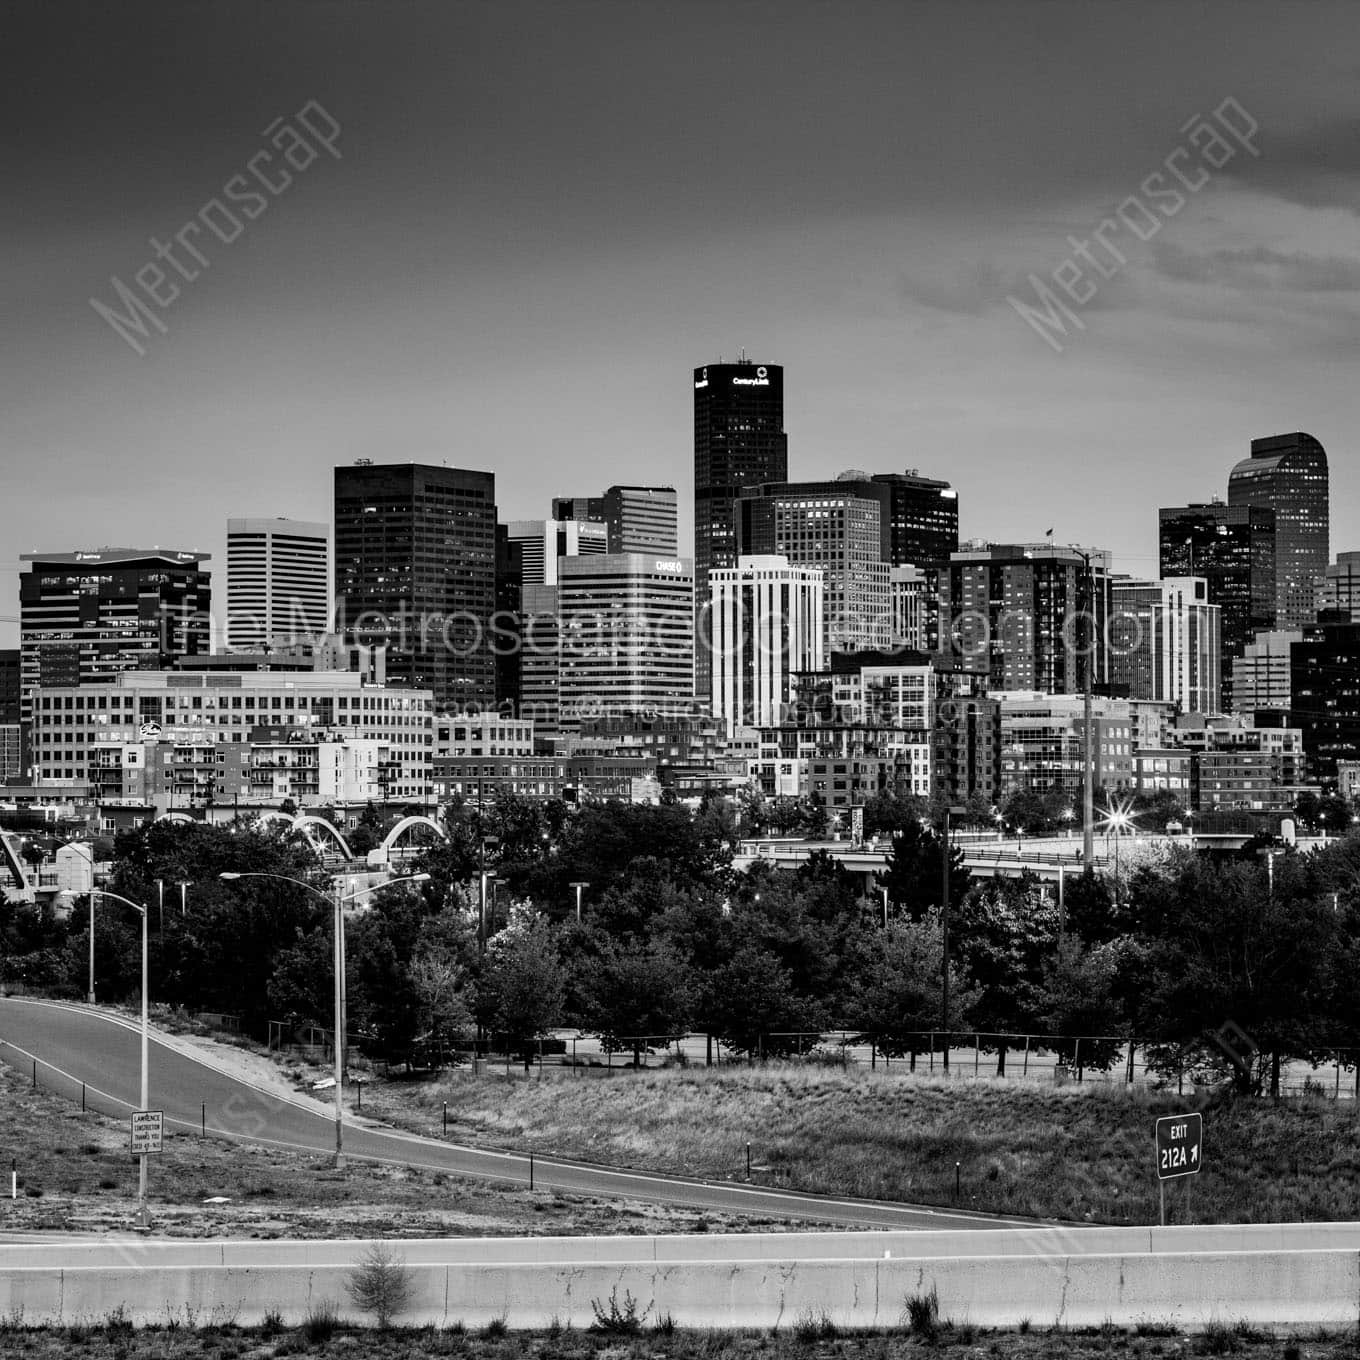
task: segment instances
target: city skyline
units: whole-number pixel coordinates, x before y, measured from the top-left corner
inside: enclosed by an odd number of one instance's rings
[[[356,459],[441,462],[495,472],[502,519],[546,516],[550,496],[637,480],[681,488],[680,544],[692,542],[690,371],[741,349],[785,367],[790,479],[915,467],[960,489],[964,539],[1081,541],[1110,549],[1116,568],[1143,577],[1155,570],[1157,505],[1208,500],[1256,438],[1307,429],[1332,453],[1333,550],[1345,552],[1360,495],[1350,447],[1360,408],[1350,380],[1360,289],[1350,97],[1356,17],[1349,7],[1314,5],[1304,26],[1285,7],[1204,5],[1193,12],[1054,6],[862,6],[851,24],[819,7],[582,7],[565,27],[535,5],[326,9],[326,25],[304,3],[266,10],[159,7],[145,27],[97,10],[58,37],[51,7],[18,6],[13,37],[37,58],[17,74],[10,96],[24,109],[17,221],[1,272],[10,359],[0,411],[0,591],[15,596],[19,553],[132,542],[223,554],[227,515],[264,513],[328,520],[330,469]],[[127,281],[253,159],[276,120],[326,131],[341,129],[236,242],[198,241],[211,263],[181,289],[140,357],[89,304]],[[1260,130],[1250,152],[1242,143],[1146,244],[1125,229],[1104,239],[1124,254],[1055,353],[1009,303],[1058,271],[1084,241],[1218,108],[1241,109]]]

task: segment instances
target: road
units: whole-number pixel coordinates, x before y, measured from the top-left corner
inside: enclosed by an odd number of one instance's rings
[[[999,1228],[1019,1226],[1025,1222],[896,1203],[821,1196],[739,1184],[629,1171],[534,1155],[534,1185],[571,1193],[681,1205],[698,1210],[810,1220],[847,1226],[890,1229]],[[79,1101],[83,1082],[88,1103],[105,1113],[122,1117],[135,1107],[140,1087],[140,1037],[135,1027],[90,1008],[0,997],[0,1058],[26,1072],[36,1058],[42,1085]],[[334,1152],[334,1120],[301,1103],[275,1096],[157,1039],[153,1030],[150,1052],[150,1108],[164,1110],[167,1130],[196,1133],[203,1121],[209,1134],[311,1153]],[[345,1156],[524,1185],[530,1169],[525,1155],[465,1147],[346,1121],[344,1135]]]

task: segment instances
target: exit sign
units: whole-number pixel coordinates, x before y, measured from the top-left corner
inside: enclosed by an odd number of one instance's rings
[[[1157,1173],[1160,1181],[1199,1173],[1202,1163],[1202,1116],[1198,1113],[1161,1117],[1156,1122]]]

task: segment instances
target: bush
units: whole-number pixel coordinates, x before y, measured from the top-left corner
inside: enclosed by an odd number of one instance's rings
[[[913,1295],[906,1300],[905,1313],[910,1334],[931,1341],[938,1336],[940,1326],[938,1294],[933,1284],[929,1293]]]
[[[338,1328],[339,1320],[334,1304],[327,1300],[320,1300],[312,1305],[305,1317],[302,1326],[303,1336],[310,1345],[319,1345],[328,1342]]]
[[[808,1311],[800,1315],[794,1327],[794,1338],[801,1343],[810,1344],[824,1340],[834,1340],[839,1333],[835,1323],[824,1310],[819,1315]]]
[[[380,1329],[386,1330],[394,1317],[408,1305],[414,1286],[414,1274],[405,1266],[405,1258],[395,1253],[385,1243],[375,1242],[368,1249],[346,1282],[346,1289],[356,1306],[373,1315]]]
[[[591,1304],[596,1320],[591,1326],[592,1331],[613,1335],[638,1336],[644,1323],[652,1308],[652,1302],[639,1314],[637,1301],[626,1289],[622,1305],[618,1302],[616,1285],[612,1290],[606,1308],[598,1299],[592,1299]]]

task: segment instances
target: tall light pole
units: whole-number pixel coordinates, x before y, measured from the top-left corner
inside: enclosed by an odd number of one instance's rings
[[[141,915],[141,975],[140,1110],[147,1111],[149,1104],[149,1072],[148,1063],[149,1041],[148,976],[148,908],[119,895],[100,889],[91,889],[91,919],[93,923],[93,897],[97,895],[121,902]],[[139,1153],[139,1197],[138,1224],[144,1228],[150,1228],[150,1218],[147,1205],[147,1153]],[[91,978],[91,993],[93,996],[93,982]]]
[[[950,1000],[950,931],[951,897],[950,832],[952,815],[965,815],[966,807],[946,805],[943,814],[942,866],[942,1026],[944,1033],[943,1068],[948,1074],[949,1066]]]
[[[589,881],[572,881],[569,886],[575,890],[575,905],[576,921],[580,923],[582,916],[582,891],[590,886]]]
[[[1083,757],[1083,863],[1086,871],[1092,871],[1094,859],[1094,827],[1093,790],[1095,772],[1092,706],[1092,683],[1094,615],[1094,589],[1090,551],[1075,550],[1084,564],[1083,578],[1085,586],[1084,635],[1085,647],[1083,697],[1084,746]]]
[[[344,989],[345,959],[343,911],[345,904],[395,885],[429,881],[430,874],[421,873],[391,879],[386,882],[342,896],[337,878],[334,892],[329,894],[303,880],[291,876],[264,872],[227,872],[219,873],[220,880],[233,882],[248,878],[260,878],[289,883],[311,893],[333,910],[334,1022],[335,1026],[334,1055],[335,1106],[334,1111],[336,1166],[341,1165],[343,1153],[342,1125],[343,1118],[344,1024]]]
[[[95,914],[94,905],[95,893],[91,892],[89,900],[89,971],[87,1000],[89,1004],[94,1005],[96,1001],[94,978],[95,966]]]

